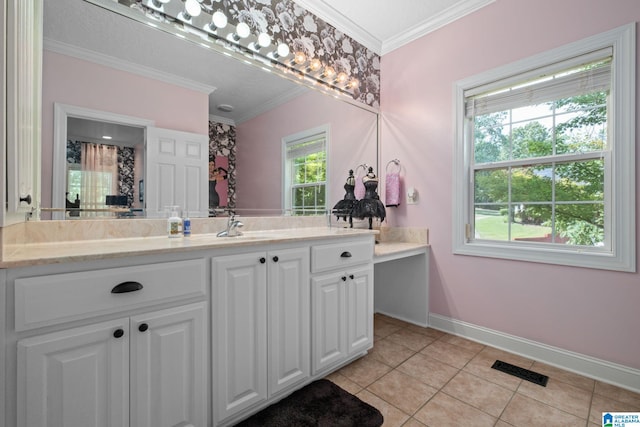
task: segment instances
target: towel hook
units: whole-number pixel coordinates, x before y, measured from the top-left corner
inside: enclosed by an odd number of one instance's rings
[[[400,160],[398,159],[393,159],[387,163],[385,170],[387,174],[389,171],[389,167],[392,163],[393,164],[398,168],[397,172],[399,173],[401,170]]]
[[[355,176],[359,176],[359,172],[360,168],[363,168],[365,172],[365,175],[368,170],[368,165],[365,163],[358,165],[355,169]]]

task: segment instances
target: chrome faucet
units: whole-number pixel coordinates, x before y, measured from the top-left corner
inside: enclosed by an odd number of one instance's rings
[[[243,234],[238,229],[243,227],[244,225],[240,220],[236,220],[234,214],[230,214],[228,218],[226,230],[221,231],[217,233],[217,237],[231,237],[240,236]]]

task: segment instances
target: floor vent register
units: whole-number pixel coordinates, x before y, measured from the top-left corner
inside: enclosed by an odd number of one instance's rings
[[[492,366],[492,368],[497,370],[517,377],[531,382],[538,385],[545,387],[548,381],[549,377],[545,375],[520,367],[498,360],[496,360]]]

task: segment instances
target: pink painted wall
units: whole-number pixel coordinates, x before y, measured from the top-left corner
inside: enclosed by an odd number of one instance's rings
[[[377,121],[374,113],[317,92],[308,92],[270,111],[237,126],[237,186],[237,207],[240,213],[247,209],[270,209],[279,212],[282,207],[282,138],[328,124],[330,128],[330,141],[328,151],[329,208],[344,197],[344,185],[349,169],[355,169],[357,165],[364,163],[375,166],[377,155]]]
[[[51,206],[51,179],[53,171],[53,118],[55,102],[153,120],[158,127],[203,134],[208,134],[208,95],[157,80],[118,70],[45,50],[43,58],[42,131],[42,206],[47,207]]]
[[[382,164],[397,156],[406,167],[406,184],[417,187],[421,198],[418,205],[403,205],[389,215],[389,225],[429,227],[431,248],[430,271],[430,312],[638,369],[640,365],[640,276],[633,274],[456,255],[452,255],[452,171],[454,146],[453,87],[457,80],[617,27],[640,20],[640,5],[637,0],[537,0],[498,0],[486,7],[382,57],[381,108]]]

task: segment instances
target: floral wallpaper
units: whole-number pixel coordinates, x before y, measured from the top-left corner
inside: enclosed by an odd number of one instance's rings
[[[227,178],[228,182],[228,192],[227,194],[228,204],[227,208],[232,209],[236,207],[236,128],[230,125],[209,121],[209,162],[215,162],[218,156],[226,157],[228,160]]]
[[[353,96],[357,100],[374,107],[379,107],[380,77],[380,60],[379,56],[291,0],[222,0],[224,8],[231,23],[245,22],[256,33],[264,32],[270,35],[274,41],[286,43],[292,52],[302,51],[309,59],[318,57],[323,63],[332,65],[337,73],[344,71],[347,75],[357,78],[360,83]]]
[[[117,158],[118,156],[118,194],[127,196],[128,206],[133,206],[134,202],[134,188],[135,182],[134,178],[135,156],[135,149],[132,147],[118,147]]]
[[[283,42],[287,44],[291,53],[287,60],[287,64],[291,61],[293,53],[299,51],[304,53],[308,59],[319,58],[323,64],[332,66],[337,73],[344,72],[352,78],[358,79],[360,85],[352,91],[352,97],[356,100],[378,109],[380,100],[380,56],[338,30],[291,0],[199,0],[203,11],[210,15],[220,8],[226,15],[230,24],[234,26],[241,22],[247,23],[254,34],[267,33],[275,44]],[[159,20],[162,16],[158,12],[143,5],[141,0],[137,0],[136,7]],[[178,25],[183,25],[171,17],[164,16]]]

